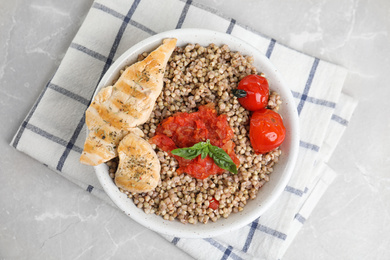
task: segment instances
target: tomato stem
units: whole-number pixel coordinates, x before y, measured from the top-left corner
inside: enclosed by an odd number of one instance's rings
[[[241,98],[246,97],[247,93],[245,90],[239,89],[236,89],[232,90],[233,95],[237,97],[237,98]]]

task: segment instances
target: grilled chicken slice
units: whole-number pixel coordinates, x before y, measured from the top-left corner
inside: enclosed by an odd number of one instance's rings
[[[142,137],[145,135],[138,127],[132,128],[127,131],[122,130],[118,131],[107,125],[103,125],[99,130],[95,131],[90,131],[88,136],[87,141],[84,146],[84,151],[91,151],[82,156],[80,160],[85,164],[92,165],[97,165],[101,163],[102,158],[113,158],[117,157],[117,147],[120,141],[130,132]]]
[[[125,70],[115,84],[104,88],[100,90],[89,107],[86,112],[86,124],[90,132],[86,140],[82,154],[80,158],[81,163],[95,166],[107,161],[117,156],[117,148],[119,143],[129,131],[133,131],[136,126],[144,123],[148,120],[153,109],[157,98],[160,94],[163,86],[163,78],[167,62],[173,51],[176,45],[177,39],[164,39],[162,45],[152,52],[143,60],[132,65]]]
[[[151,191],[155,189],[160,179],[160,170],[161,168],[159,160],[155,152],[149,143],[144,139],[133,133],[128,133],[118,145],[119,165],[115,177],[115,182],[118,187],[128,191],[138,193]]]

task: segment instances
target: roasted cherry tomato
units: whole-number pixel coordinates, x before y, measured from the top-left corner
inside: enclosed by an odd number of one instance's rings
[[[214,210],[218,209],[219,207],[219,201],[217,200],[213,197],[210,201],[209,208],[213,209]]]
[[[254,111],[259,110],[266,107],[268,102],[269,96],[269,87],[268,82],[266,78],[258,75],[249,75],[243,78],[239,83],[237,89],[232,92],[237,97],[241,105],[246,109],[250,111]]]
[[[264,108],[253,113],[250,120],[250,141],[255,153],[259,154],[263,154],[271,151],[281,145],[285,138],[286,129],[285,128],[281,116],[277,113],[271,110]]]

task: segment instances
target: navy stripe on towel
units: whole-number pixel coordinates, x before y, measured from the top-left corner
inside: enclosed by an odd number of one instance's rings
[[[266,53],[266,57],[269,59],[273,51],[276,41],[275,39],[271,39]]]
[[[111,65],[116,52],[118,48],[123,35],[126,28],[139,3],[140,3],[140,0],[135,0],[132,5],[127,14],[123,19],[122,23],[116,36],[113,44],[106,62],[99,80],[100,81],[103,76]]]
[[[348,120],[344,119],[339,116],[333,114],[331,118],[334,122],[335,121],[340,124],[344,126],[348,126],[349,123]]]
[[[259,220],[261,218],[258,218],[250,224],[250,229],[245,242],[244,246],[242,250],[243,252],[247,252],[251,244],[253,237],[258,226]]]
[[[303,196],[304,192],[298,189],[294,188],[290,186],[286,186],[285,189],[285,191],[289,192],[298,196],[301,197]]]
[[[185,5],[180,16],[179,20],[177,24],[176,29],[180,29],[181,28],[183,24],[187,14],[190,6],[192,2],[192,0],[187,0]]]
[[[304,104],[308,96],[309,91],[314,77],[319,63],[319,59],[317,58],[315,58],[307,80],[305,86],[304,90],[301,97],[300,101],[297,108],[298,114],[299,116],[302,111]]]
[[[57,91],[57,92],[62,94],[87,106],[89,105],[89,100],[88,100],[83,97],[68,90],[57,85],[53,84],[49,84],[48,87],[53,90]]]
[[[79,44],[73,43],[71,43],[70,47],[77,50],[82,52],[98,60],[105,62],[109,59],[103,55],[96,52],[86,47]],[[112,60],[109,61],[112,62]]]
[[[84,125],[85,121],[85,113],[84,113],[81,120],[79,122],[70,140],[66,146],[66,148],[59,161],[56,168],[58,171],[62,171],[62,169],[67,158],[70,152],[73,148],[80,132]]]
[[[232,252],[232,248],[233,250],[232,246],[229,245],[227,249],[225,251],[221,259],[221,260],[225,260],[229,257]]]
[[[126,17],[122,14],[106,6],[95,2],[93,6],[93,8],[95,8],[111,15],[122,20],[126,19],[124,18]],[[135,21],[131,20],[128,22],[133,26],[151,35],[157,34],[156,33],[156,32],[145,26]]]
[[[63,139],[55,136],[47,132],[42,129],[35,126],[29,123],[26,123],[25,125],[25,129],[27,129],[47,139],[52,141],[65,147],[67,145],[67,141],[66,141]],[[82,150],[81,148],[75,145],[71,148],[75,151],[81,154]]]
[[[219,250],[224,253],[223,258],[225,255],[225,253],[230,246],[228,246],[228,248],[225,247],[215,240],[211,238],[207,238],[202,240],[209,242],[208,243],[213,246]],[[229,255],[232,259],[237,260],[244,260],[239,256],[234,253],[235,252],[230,252]],[[230,251],[232,251],[231,248]]]
[[[304,224],[306,220],[303,216],[298,213],[297,213],[294,218],[298,220],[300,223]]]
[[[175,236],[171,242],[172,244],[177,245],[178,241],[179,243],[180,238],[176,237]]]
[[[287,235],[278,231],[262,225],[259,225],[258,224],[257,229],[265,233],[273,236],[282,240],[286,240]]]
[[[236,20],[235,19],[231,19],[229,26],[226,32],[227,34],[231,34],[236,23]]]
[[[302,141],[300,141],[299,145],[304,148],[317,152],[320,150],[320,147],[316,145],[312,144]]]
[[[90,193],[91,193],[94,187],[92,185],[88,185],[87,189],[85,190],[88,191]]]
[[[335,108],[337,103],[329,101],[323,99],[319,99],[312,97],[306,95],[306,100],[304,101],[309,102],[317,105],[326,106],[324,107]],[[293,96],[294,97],[300,99],[302,98],[303,94],[293,91],[291,91]]]

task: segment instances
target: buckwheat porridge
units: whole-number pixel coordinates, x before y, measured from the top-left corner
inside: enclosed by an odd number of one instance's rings
[[[158,98],[153,111],[148,121],[139,127],[145,134],[145,140],[153,137],[160,122],[178,112],[196,112],[199,106],[213,103],[218,114],[225,114],[229,124],[234,133],[233,141],[235,146],[234,151],[240,162],[237,175],[227,171],[221,174],[211,175],[204,179],[197,179],[185,173],[177,174],[178,164],[176,159],[165,152],[154,144],[151,145],[155,150],[161,165],[160,180],[154,191],[141,193],[132,193],[121,189],[135,204],[139,208],[143,209],[145,213],[158,215],[167,220],[178,220],[184,223],[205,223],[228,217],[231,213],[242,211],[249,200],[255,198],[259,190],[270,178],[274,164],[278,162],[278,158],[281,154],[281,150],[277,148],[265,154],[255,154],[249,139],[249,121],[251,112],[243,108],[232,93],[241,79],[250,74],[261,74],[252,66],[253,58],[244,56],[237,52],[231,51],[227,45],[219,46],[212,44],[206,47],[195,44],[189,44],[183,47],[177,47],[170,58],[165,73],[163,90]],[[281,103],[280,96],[274,92],[270,92],[267,108],[277,112]],[[107,162],[111,178],[115,179],[115,174],[118,164],[118,158]],[[139,56],[138,60],[145,58],[148,54],[144,53]],[[209,206],[218,200],[217,208]]]

